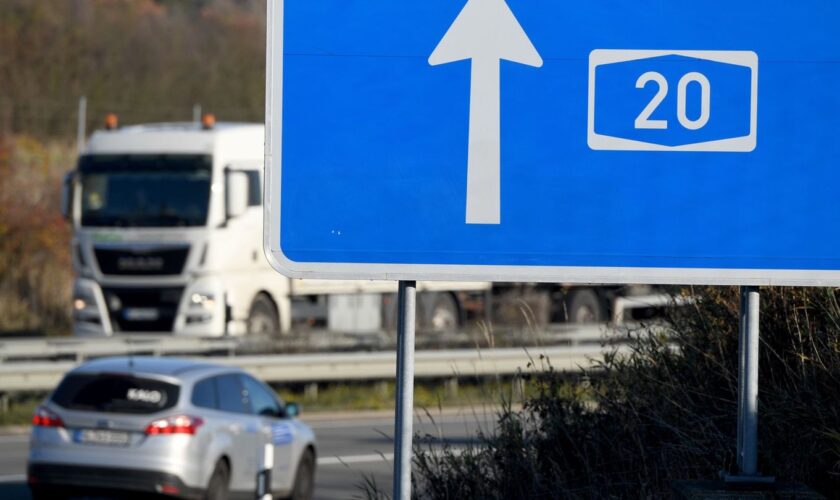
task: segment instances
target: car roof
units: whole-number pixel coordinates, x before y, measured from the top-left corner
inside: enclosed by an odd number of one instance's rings
[[[203,361],[169,357],[139,356],[121,356],[115,357],[102,358],[87,362],[73,369],[71,373],[77,374],[110,372],[117,373],[129,373],[137,375],[165,376],[187,381],[211,374],[220,373],[237,372],[242,371],[235,367],[211,363]]]

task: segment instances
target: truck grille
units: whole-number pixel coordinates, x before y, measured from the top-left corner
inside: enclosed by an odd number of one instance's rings
[[[99,248],[93,248],[101,273],[108,275],[179,275],[183,271],[189,251],[189,246],[181,247],[155,248],[147,250]]]
[[[130,332],[171,332],[183,292],[185,287],[145,288],[102,288],[112,325],[115,331]]]

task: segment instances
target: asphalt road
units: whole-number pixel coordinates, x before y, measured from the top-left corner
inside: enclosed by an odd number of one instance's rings
[[[313,428],[318,439],[319,455],[316,482],[315,498],[320,500],[364,498],[359,486],[367,478],[372,481],[390,496],[392,483],[394,422],[392,415],[379,413],[375,414],[355,414],[303,417]],[[454,447],[460,447],[472,441],[478,428],[489,430],[493,428],[494,417],[492,409],[477,408],[473,409],[449,410],[442,412],[432,411],[433,420],[420,411],[415,419],[415,434],[430,436],[427,440],[434,443],[448,442]],[[7,500],[17,500],[30,499],[25,482],[25,473],[29,438],[25,435],[0,435],[0,498]]]

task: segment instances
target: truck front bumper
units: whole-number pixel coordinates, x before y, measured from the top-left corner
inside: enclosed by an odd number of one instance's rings
[[[183,286],[153,286],[128,283],[101,285],[96,281],[79,277],[74,284],[73,311],[74,334],[78,336],[111,336],[115,334],[166,333],[182,336],[204,337],[211,336],[222,336],[228,333],[228,310],[224,289],[219,281],[211,278],[202,278]]]

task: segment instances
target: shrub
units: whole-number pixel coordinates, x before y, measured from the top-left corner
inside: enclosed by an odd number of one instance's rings
[[[72,166],[74,150],[70,147],[57,143],[47,145],[24,136],[14,137],[0,137],[0,331],[58,331],[66,333],[69,328],[69,319],[72,272],[70,261],[70,228],[60,215],[60,194],[62,174]]]
[[[668,497],[672,479],[716,478],[721,470],[734,470],[736,437],[738,289],[709,287],[685,291],[698,299],[694,305],[672,311],[673,335],[663,336],[660,329],[644,329],[634,334],[630,355],[607,355],[590,374],[594,382],[588,389],[579,377],[578,391],[568,391],[568,377],[552,370],[547,360],[538,360],[523,374],[532,390],[521,410],[506,409],[499,416],[496,432],[478,437],[478,444],[465,450],[436,452],[418,446],[415,457],[415,492],[418,497],[437,499],[474,498],[545,498]],[[761,472],[783,479],[802,482],[831,497],[840,489],[840,313],[837,290],[774,288],[762,290],[761,327],[759,447]]]

